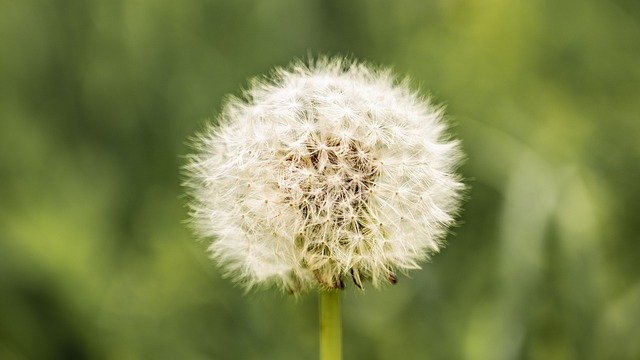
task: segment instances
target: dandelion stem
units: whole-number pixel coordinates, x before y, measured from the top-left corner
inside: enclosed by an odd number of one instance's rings
[[[320,360],[342,360],[341,328],[340,293],[339,289],[332,289],[330,290],[321,290],[320,295]]]

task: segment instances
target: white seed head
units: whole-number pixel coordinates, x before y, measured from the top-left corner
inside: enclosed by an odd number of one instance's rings
[[[396,282],[395,271],[419,268],[418,263],[439,250],[447,229],[454,221],[463,187],[454,171],[461,157],[458,143],[448,138],[440,109],[410,90],[406,82],[397,82],[388,70],[375,69],[352,61],[324,58],[308,64],[297,62],[285,69],[277,69],[269,79],[254,80],[242,99],[231,98],[222,111],[217,126],[211,125],[196,141],[197,153],[191,156],[186,168],[194,227],[201,236],[212,239],[210,250],[228,274],[248,287],[263,284],[276,284],[294,293],[316,284],[326,288],[342,288],[344,278],[351,278],[361,289],[366,279],[377,285],[382,281]]]

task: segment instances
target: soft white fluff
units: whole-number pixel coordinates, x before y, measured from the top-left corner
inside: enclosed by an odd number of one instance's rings
[[[187,169],[194,226],[200,235],[213,240],[210,247],[213,256],[231,276],[248,287],[260,284],[275,283],[294,293],[315,283],[330,288],[342,287],[344,278],[351,278],[359,288],[366,279],[377,285],[381,280],[396,281],[395,270],[419,268],[418,262],[438,251],[447,228],[453,223],[463,186],[454,171],[461,156],[457,142],[448,138],[440,109],[410,90],[406,82],[397,82],[388,70],[373,69],[365,65],[340,59],[322,59],[310,64],[296,62],[288,68],[275,70],[271,77],[254,80],[242,99],[230,98],[219,118],[218,125],[212,125],[196,140],[197,153],[191,156]]]

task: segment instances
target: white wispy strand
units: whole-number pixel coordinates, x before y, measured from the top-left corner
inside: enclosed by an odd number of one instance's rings
[[[325,58],[309,64],[298,62],[274,72],[271,77],[254,80],[242,98],[231,98],[218,118],[218,125],[211,125],[196,141],[197,152],[186,166],[194,227],[202,237],[212,239],[210,250],[229,275],[249,287],[261,284],[277,284],[290,291],[297,292],[314,284],[331,288],[344,287],[343,278],[350,278],[360,288],[366,279],[377,285],[382,281],[396,282],[395,270],[417,269],[420,262],[439,249],[447,229],[454,221],[463,187],[454,171],[461,157],[458,143],[448,138],[441,110],[410,89],[407,82],[397,82],[389,71],[346,60]]]

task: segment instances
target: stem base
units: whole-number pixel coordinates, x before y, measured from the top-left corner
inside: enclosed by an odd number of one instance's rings
[[[341,329],[340,290],[326,290],[320,292],[320,360],[341,360],[342,356]]]

